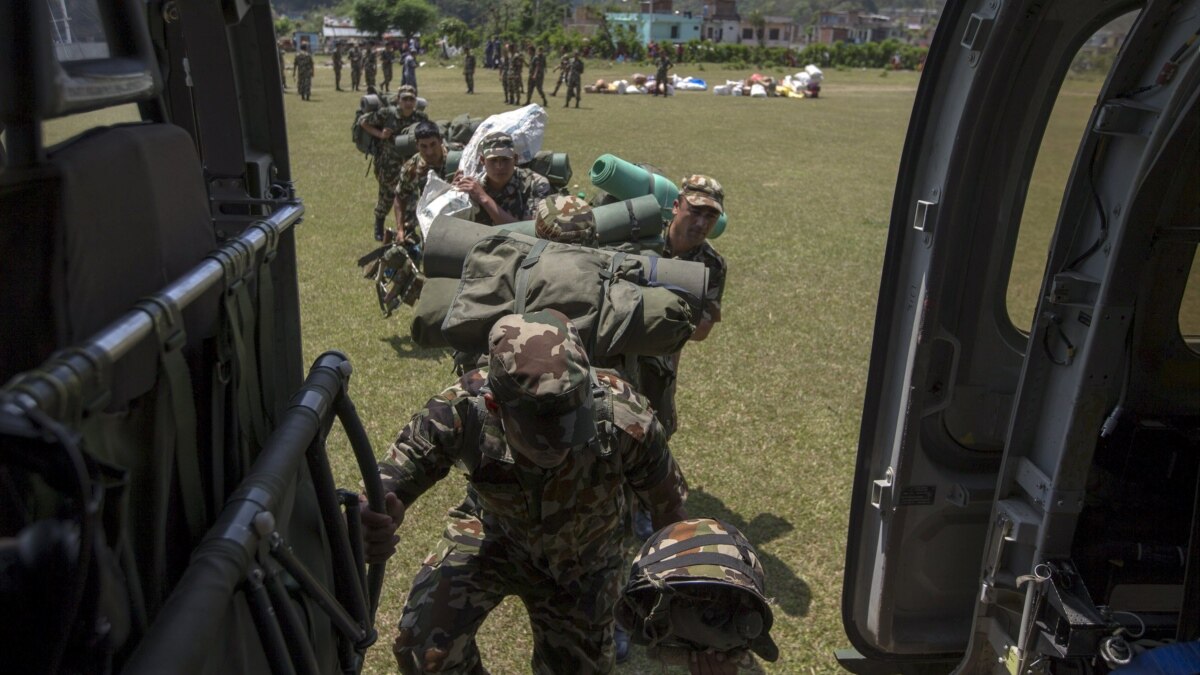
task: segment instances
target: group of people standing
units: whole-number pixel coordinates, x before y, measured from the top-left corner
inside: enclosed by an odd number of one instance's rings
[[[485,48],[485,67],[498,69],[506,104],[522,105],[521,97],[524,93],[524,105],[531,104],[535,92],[541,97],[543,107],[549,105],[544,86],[547,70],[547,59],[544,47],[529,45],[522,51],[515,43],[501,43],[494,39],[488,41]],[[567,89],[565,107],[570,107],[571,99],[575,99],[575,107],[579,107],[582,92],[581,77],[585,67],[580,55],[564,46],[559,64],[553,69],[557,74],[555,87],[550,96],[556,96],[561,86],[566,83]],[[464,74],[468,94],[474,93],[475,57],[469,47],[465,49]],[[526,67],[529,73],[525,77]]]
[[[409,86],[416,90],[417,86],[416,75],[417,63],[412,49],[404,50],[398,55],[390,44],[378,45],[374,43],[368,43],[364,45],[351,45],[347,51],[344,45],[339,43],[333,53],[333,64],[336,90],[342,91],[341,81],[344,64],[348,61],[350,67],[351,91],[359,91],[364,81],[367,88],[376,88],[377,75],[381,74],[378,91],[389,92],[393,76],[394,64],[398,57],[401,62],[401,86]]]

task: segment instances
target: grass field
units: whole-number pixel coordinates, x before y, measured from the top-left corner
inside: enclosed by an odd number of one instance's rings
[[[715,244],[730,264],[723,318],[710,339],[685,349],[678,398],[681,427],[671,446],[691,483],[690,514],[717,517],[735,524],[755,543],[766,567],[768,591],[776,600],[773,636],[782,649],[779,662],[761,667],[771,673],[832,673],[838,670],[831,652],[847,644],[839,616],[845,532],[879,276],[899,158],[919,75],[911,72],[830,71],[820,100],[748,100],[685,92],[671,99],[585,95],[582,109],[561,110],[562,98],[551,98],[544,148],[570,154],[579,189],[587,189],[587,167],[603,152],[656,165],[674,178],[693,172],[711,174],[725,184],[729,228]],[[453,380],[448,353],[417,348],[408,336],[408,308],[385,320],[353,261],[372,247],[371,226],[376,184],[348,138],[358,95],[335,92],[327,57],[319,57],[313,99],[305,103],[289,88],[287,106],[293,173],[307,213],[297,233],[306,363],[328,348],[346,352],[355,364],[351,392],[379,454],[423,401]],[[1029,198],[1009,302],[1018,326],[1029,324],[1064,181],[1098,84],[1069,82],[1054,118]],[[445,511],[463,497],[464,480],[454,474],[424,496],[407,514],[400,553],[391,560],[380,615],[381,639],[370,655],[368,673],[394,670],[389,644],[411,577],[441,532]],[[460,70],[430,66],[419,70],[420,90],[436,120],[467,112],[480,116],[507,110],[493,72],[478,72],[475,96],[464,96]],[[484,624],[479,640],[487,668],[497,674],[527,672],[531,638],[522,607],[510,600]],[[359,484],[347,443],[335,436],[330,445],[340,485]],[[718,82],[746,74],[681,64],[676,71]],[[584,79],[627,77],[634,69],[591,64]],[[637,652],[619,673],[661,672]]]

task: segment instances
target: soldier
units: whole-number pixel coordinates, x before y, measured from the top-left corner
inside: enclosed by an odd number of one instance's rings
[[[452,182],[454,187],[467,193],[470,198],[479,208],[474,220],[487,225],[500,225],[513,222],[532,219],[537,204],[552,192],[549,182],[543,177],[528,169],[517,167],[516,162],[517,155],[512,136],[507,133],[497,131],[487,135],[480,143],[480,154],[484,167],[485,175],[483,181],[461,174]]]
[[[667,97],[667,85],[668,71],[673,65],[665,50],[663,50],[658,60],[655,81],[654,96],[658,96],[660,92],[663,97]]]
[[[388,92],[390,84],[393,78],[393,66],[394,54],[390,45],[385,44],[380,55],[382,72],[382,81],[381,86],[383,92]]]
[[[702,175],[691,175],[681,180],[680,193],[673,205],[673,220],[666,226],[664,257],[701,262],[709,269],[709,282],[702,303],[701,317],[691,337],[692,341],[701,341],[707,338],[715,324],[721,320],[721,304],[727,271],[726,261],[707,240],[723,210],[724,189],[715,179]],[[678,427],[674,397],[680,352],[669,356],[655,357],[643,357],[640,361],[642,391],[652,400],[658,402],[656,410],[669,438]]]
[[[616,375],[592,369],[576,327],[559,311],[546,310],[500,318],[490,331],[488,368],[470,371],[455,384],[428,401],[400,433],[379,467],[386,491],[386,515],[363,509],[361,516],[368,562],[382,562],[395,552],[397,528],[410,504],[457,466],[468,474],[468,500],[451,514],[442,541],[417,572],[402,614],[393,648],[401,673],[450,672],[485,672],[474,637],[486,617],[507,595],[519,596],[529,612],[534,642],[531,670],[537,673],[606,673],[614,670],[613,619],[623,561],[622,535],[625,487],[629,485],[660,527],[685,519],[686,483],[645,400]]]
[[[564,107],[569,107],[573,96],[576,102],[575,107],[578,108],[581,101],[581,77],[584,70],[584,64],[578,53],[574,52],[570,63],[568,67],[566,101]]]
[[[309,45],[306,43],[302,43],[296,56],[293,62],[293,76],[296,81],[299,94],[303,100],[310,100],[311,94],[311,86],[314,69],[313,59],[309,51]]]
[[[537,47],[536,52],[531,45],[528,50],[530,57],[528,84],[528,90],[525,105],[530,105],[535,88],[541,96],[545,107],[548,103],[543,88],[546,66],[546,58],[543,47]]]
[[[402,85],[411,86],[414,92],[418,92],[416,71],[417,65],[414,50],[409,50],[404,56],[402,68]]]
[[[277,54],[281,78],[282,88],[287,91],[286,71],[282,46],[277,43]]]
[[[356,91],[360,90],[360,85],[362,74],[362,53],[358,45],[353,45],[348,54],[351,70],[351,78],[352,90]]]
[[[464,47],[464,62],[463,73],[467,89],[466,94],[474,94],[474,77],[476,65],[476,59],[472,52],[470,47]]]
[[[339,42],[335,47],[332,57],[332,62],[335,78],[335,91],[342,91],[340,84],[342,75],[343,63],[342,46]]]
[[[508,82],[507,88],[509,93],[509,97],[505,102],[515,105],[520,105],[520,100],[523,86],[522,79],[522,73],[524,66],[524,58],[515,44],[510,44],[509,49],[507,74]]]
[[[558,72],[556,84],[551,96],[557,96],[560,86],[567,81],[571,62],[571,55],[568,47],[563,47],[559,64],[556,66],[555,71]]]
[[[405,159],[395,146],[394,137],[405,131],[410,126],[429,119],[424,113],[416,111],[416,93],[409,87],[402,85],[398,91],[399,106],[386,105],[375,111],[363,116],[360,125],[368,133],[383,142],[378,143],[374,161],[375,174],[379,185],[375,214],[374,233],[376,241],[383,240],[385,218],[393,207],[400,169]]]
[[[500,80],[500,85],[504,90],[504,102],[508,103],[512,97],[509,93],[509,44],[505,43],[503,48],[498,48],[498,54],[496,60],[496,67],[499,72]]]
[[[495,43],[494,38],[489,38],[485,45],[485,63],[484,65],[485,69],[492,69],[495,64]]]
[[[374,46],[370,45],[366,50],[363,57],[363,70],[365,82],[368,89],[375,88],[378,63],[377,62],[377,55]]]
[[[415,125],[413,135],[416,141],[417,154],[407,160],[400,169],[399,180],[395,190],[394,202],[396,225],[396,242],[405,242],[409,251],[417,251],[421,243],[422,238],[416,215],[417,204],[430,172],[444,180],[446,177],[444,169],[447,150],[438,127],[434,122],[422,121]]]

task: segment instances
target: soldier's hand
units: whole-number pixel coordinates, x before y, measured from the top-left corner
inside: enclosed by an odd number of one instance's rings
[[[477,201],[482,198],[483,194],[482,183],[476,179],[463,175],[455,179],[452,185],[453,187],[470,195],[473,200]]]
[[[393,132],[391,128],[387,127],[382,127],[380,136],[384,140],[390,139],[393,135]]]
[[[367,563],[372,564],[384,562],[395,553],[399,538],[395,533],[399,526],[403,521],[406,509],[402,501],[393,493],[389,492],[385,498],[385,514],[376,513],[367,506],[365,495],[359,497],[362,504],[360,515],[365,558]]]

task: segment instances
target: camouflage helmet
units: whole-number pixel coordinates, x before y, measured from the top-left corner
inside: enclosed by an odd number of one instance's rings
[[[535,223],[536,235],[540,238],[556,242],[589,246],[597,246],[596,220],[591,207],[586,201],[575,196],[565,195],[551,195],[538,204],[535,214]]]
[[[764,592],[764,572],[753,546],[735,527],[716,519],[700,518],[681,521],[663,528],[646,541],[632,565],[629,581],[616,608],[616,620],[629,631],[632,641],[652,647],[669,646],[724,652],[740,649],[748,649],[769,662],[778,659],[778,648],[768,633],[773,623],[773,615]]]
[[[597,436],[593,413],[592,371],[583,343],[574,324],[558,310],[549,309],[529,313],[508,315],[498,320],[490,331],[487,388],[498,407],[508,443],[516,451],[543,468],[556,467],[571,449],[591,442]]]
[[[416,89],[411,85],[402,85],[397,89],[396,96],[397,101],[406,98],[417,99]]]

